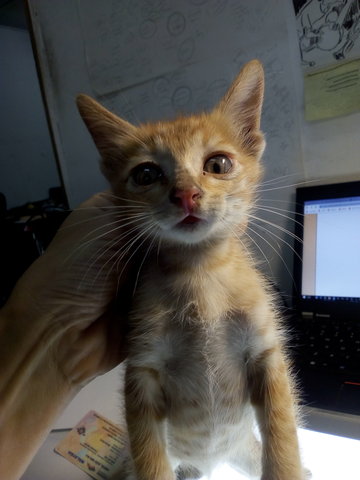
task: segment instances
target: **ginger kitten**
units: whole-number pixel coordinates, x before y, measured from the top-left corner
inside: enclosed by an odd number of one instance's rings
[[[102,170],[112,186],[122,225],[119,256],[129,261],[137,255],[142,255],[129,323],[130,327],[125,393],[126,413],[134,470],[125,478],[140,480],[173,480],[210,474],[219,463],[226,462],[251,478],[266,480],[301,480],[305,478],[300,459],[295,418],[296,406],[277,313],[265,282],[247,252],[245,230],[262,170],[259,160],[266,145],[259,127],[264,87],[263,68],[256,59],[245,66],[217,107],[211,112],[167,121],[134,126],[116,116],[85,95],[78,96],[78,107],[102,157]],[[260,444],[254,434],[254,419],[258,423],[261,439]]]

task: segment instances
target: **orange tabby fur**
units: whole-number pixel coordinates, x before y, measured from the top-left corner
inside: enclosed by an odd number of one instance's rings
[[[102,156],[102,170],[110,181],[120,212],[130,212],[124,223],[122,238],[138,236],[125,252],[131,259],[132,249],[143,255],[130,319],[129,348],[125,388],[127,421],[135,470],[126,478],[140,480],[174,480],[176,468],[180,479],[195,473],[209,475],[218,462],[226,462],[253,478],[265,480],[301,480],[305,477],[300,461],[296,429],[295,404],[277,313],[265,281],[256,269],[246,247],[246,225],[262,169],[259,161],[265,145],[260,129],[260,116],[263,97],[263,71],[259,61],[253,61],[245,66],[219,105],[210,113],[178,118],[172,121],[133,126],[109,112],[87,96],[78,96],[78,107]],[[261,447],[253,432],[254,417],[258,423],[261,435]]]

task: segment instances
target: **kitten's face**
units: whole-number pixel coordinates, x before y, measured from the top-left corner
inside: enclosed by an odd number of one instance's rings
[[[173,122],[145,126],[138,129],[138,141],[132,138],[127,146],[123,145],[124,160],[118,170],[112,174],[111,182],[114,192],[117,196],[127,200],[126,204],[140,205],[138,210],[146,212],[147,218],[142,220],[143,228],[151,227],[161,239],[187,244],[191,244],[221,236],[232,234],[237,225],[246,223],[247,212],[260,171],[259,163],[247,154],[229,134],[217,115],[204,116],[181,118]]]
[[[191,244],[236,234],[237,227],[246,225],[248,211],[261,170],[258,160],[264,148],[263,138],[258,128],[262,97],[262,70],[258,63],[251,62],[241,73],[219,106],[211,113],[188,117],[182,117],[170,122],[161,122],[135,127],[113,115],[87,97],[82,96],[78,101],[80,110],[87,125],[103,158],[102,169],[109,180],[116,196],[120,198],[125,210],[134,212],[133,219],[128,218],[129,225],[139,227],[144,237],[158,238],[162,241]]]

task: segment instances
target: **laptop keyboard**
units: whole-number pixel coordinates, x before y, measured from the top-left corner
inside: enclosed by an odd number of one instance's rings
[[[301,328],[296,329],[293,339],[292,345],[294,348],[295,358],[298,364],[311,369],[341,372],[353,374],[360,376],[360,326],[351,322],[343,322],[340,324],[330,320],[326,322],[310,321],[305,321],[301,322]]]

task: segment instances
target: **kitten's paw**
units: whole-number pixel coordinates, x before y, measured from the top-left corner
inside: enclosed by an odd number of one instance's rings
[[[134,469],[133,463],[130,457],[127,457],[117,471],[112,475],[110,480],[138,480]]]
[[[110,480],[138,480],[135,474],[134,473],[130,473],[118,472],[113,475]]]
[[[136,475],[134,474],[136,473],[130,473],[118,472],[112,476],[110,480],[138,480]]]
[[[305,468],[304,469],[304,480],[310,480],[312,477],[312,473],[309,469]]]
[[[295,474],[291,476],[291,480],[309,480],[312,478],[312,474],[309,469],[304,469],[300,472],[294,473]],[[290,480],[290,477],[287,475],[285,476],[281,474],[279,475],[275,473],[276,474],[266,474],[264,472],[260,478],[260,480]]]
[[[176,470],[176,480],[184,480],[193,479],[191,480],[199,479],[202,477],[202,473],[196,468],[191,466],[180,465]]]

